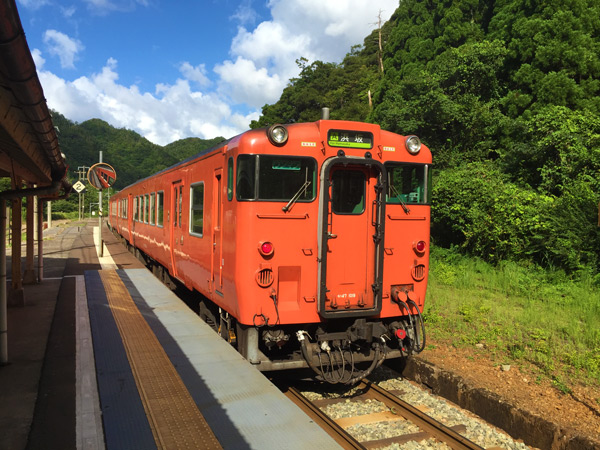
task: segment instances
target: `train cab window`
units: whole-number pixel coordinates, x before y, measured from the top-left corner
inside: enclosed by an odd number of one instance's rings
[[[365,207],[366,176],[362,171],[341,169],[343,170],[336,170],[332,175],[331,199],[332,211],[336,214],[363,214]]]
[[[232,201],[233,196],[234,170],[233,159],[231,156],[228,160],[228,166],[227,171],[228,175],[227,182],[227,197],[228,201]]]
[[[316,195],[316,179],[317,175],[316,162],[313,158],[305,157],[276,156],[272,155],[240,155],[238,159],[236,193],[238,200],[256,200],[289,202],[293,197],[298,202],[309,202],[314,200]]]
[[[203,233],[203,217],[204,195],[204,183],[202,182],[191,185],[190,192],[190,234],[202,237]]]
[[[388,181],[387,204],[430,204],[430,199],[431,187],[430,166],[425,164],[386,163],[385,165],[388,175]]]
[[[163,206],[164,192],[160,190],[157,194],[156,219],[156,223],[157,225],[162,227],[163,225]]]

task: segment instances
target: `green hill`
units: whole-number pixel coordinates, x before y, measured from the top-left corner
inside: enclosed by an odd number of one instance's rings
[[[83,166],[89,167],[99,161],[99,152],[103,151],[103,161],[114,167],[117,173],[117,180],[113,188],[118,190],[124,187],[215,145],[225,139],[221,137],[208,140],[193,138],[180,140],[163,147],[152,143],[134,131],[123,129],[118,129],[99,119],[92,119],[79,124],[73,122],[67,119],[59,113],[53,111],[53,123],[59,130],[59,140],[62,152],[67,156],[67,163],[70,168],[69,178],[73,181],[77,179],[76,171]]]

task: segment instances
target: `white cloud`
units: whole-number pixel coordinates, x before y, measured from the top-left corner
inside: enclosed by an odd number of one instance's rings
[[[111,12],[118,11],[118,12],[131,11],[135,9],[136,5],[148,6],[149,2],[148,0],[84,0],[85,3],[87,3],[90,10],[102,15],[107,14]]]
[[[83,45],[79,40],[73,39],[61,32],[49,28],[44,34],[43,40],[48,47],[50,54],[54,56],[59,56],[61,67],[73,69],[75,68],[74,63],[78,53],[84,49]]]
[[[45,59],[42,56],[42,52],[38,49],[36,48],[31,51],[32,57],[36,66],[38,70],[42,69],[45,63]]]
[[[235,13],[231,18],[238,21],[241,25],[253,24],[257,21],[258,15],[251,5],[251,0],[243,0],[237,9]]]
[[[23,5],[25,7],[34,10],[36,10],[45,5],[50,4],[50,0],[19,0],[19,3]]]
[[[205,65],[201,64],[195,67],[188,62],[183,62],[179,67],[180,72],[182,73],[187,80],[193,81],[197,83],[201,86],[206,86],[210,84],[210,81],[207,76],[206,71]]]
[[[230,137],[246,130],[250,120],[258,118],[254,113],[244,117],[232,113],[230,106],[213,93],[206,94],[192,89],[188,80],[179,79],[173,85],[157,84],[155,93],[142,93],[136,85],[126,87],[118,83],[117,61],[110,58],[100,72],[88,77],[81,77],[71,82],[66,81],[47,71],[39,70],[39,77],[48,98],[48,105],[70,119],[79,122],[94,118],[100,118],[117,127],[123,127],[137,131],[151,141],[163,145],[190,136],[196,136],[207,139],[219,136]]]
[[[215,66],[215,72],[220,76],[219,91],[223,95],[228,97],[235,103],[243,103],[254,108],[260,108],[266,103],[273,103],[277,100],[286,84],[287,80],[282,78],[277,74],[269,75],[267,68],[257,68],[253,61],[238,56],[236,62],[226,61],[221,65]]]
[[[62,6],[60,7],[62,15],[66,18],[69,19],[74,16],[77,11],[77,9],[74,5],[70,5],[72,6],[66,7]]]

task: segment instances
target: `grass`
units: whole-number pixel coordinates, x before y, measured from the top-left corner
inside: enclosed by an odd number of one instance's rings
[[[425,315],[428,333],[433,342],[445,342],[457,347],[484,344],[492,360],[499,364],[506,363],[533,366],[540,376],[549,378],[560,391],[567,391],[573,382],[600,386],[600,288],[591,276],[582,275],[576,280],[570,278],[562,271],[548,270],[532,265],[504,262],[495,266],[474,258],[465,257],[453,251],[434,247],[431,254],[431,263]]]

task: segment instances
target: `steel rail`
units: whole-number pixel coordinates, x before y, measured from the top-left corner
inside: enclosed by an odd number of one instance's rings
[[[322,412],[319,408],[303,395],[296,389],[291,386],[284,390],[284,394],[298,406],[321,427],[344,449],[355,449],[366,450],[365,446],[355,439],[326,414]]]
[[[445,443],[453,449],[460,450],[483,450],[483,448],[446,426],[384,389],[369,381],[362,380],[357,386],[359,390],[364,390],[366,394],[372,398],[380,401],[399,415],[404,417],[412,422],[422,430],[438,440]]]

